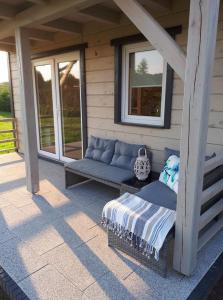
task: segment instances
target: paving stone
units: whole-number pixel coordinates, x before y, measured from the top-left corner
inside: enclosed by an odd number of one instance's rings
[[[41,218],[46,220],[47,221],[54,220],[59,217],[61,216],[61,214],[59,210],[55,209],[49,205],[47,201],[45,201],[45,198],[39,195],[34,195],[32,201],[30,204],[20,207],[20,210],[30,219],[32,219],[37,218],[41,216]]]
[[[14,238],[0,245],[0,264],[6,271],[16,282],[23,279],[32,273],[38,270],[46,265],[46,261],[34,252],[31,247],[28,246],[28,244],[23,242],[17,238]]]
[[[0,228],[6,228],[13,229],[20,226],[26,222],[28,218],[27,217],[22,211],[12,205],[4,207],[0,210]]]
[[[79,247],[72,247],[72,245],[63,244],[49,252],[43,257],[47,259],[49,264],[53,264],[58,270],[61,273],[67,278],[74,284],[79,287],[82,291],[97,280],[104,274],[109,271],[101,259],[91,251],[87,245],[85,244]]]
[[[134,300],[138,299],[143,300],[158,300],[157,295],[141,280],[137,280],[133,283],[126,280],[122,280],[116,277],[113,273],[109,272],[92,285],[85,290],[84,293],[83,299],[87,299],[94,300],[94,299],[101,300],[109,299],[110,300]]]
[[[60,234],[54,227],[52,224],[47,223],[43,220],[39,220],[37,219],[33,221],[32,220],[19,228],[17,228],[13,231],[18,237],[24,241],[26,241],[29,246],[33,249],[36,250],[34,251],[40,255],[41,255],[58,246],[64,243],[64,239],[63,238]]]
[[[15,237],[15,235],[8,229],[4,229],[0,228],[0,244],[5,242]]]
[[[33,274],[19,283],[19,285],[26,294],[31,300],[81,300],[82,292],[69,281],[52,266],[46,266]]]
[[[222,250],[223,244],[223,230],[199,253],[198,264],[195,275],[188,278],[171,271],[166,280],[150,269],[140,265],[132,259],[119,251],[107,247],[107,232],[99,225],[101,218],[101,211],[106,202],[118,196],[117,191],[104,185],[92,181],[68,190],[64,190],[64,171],[62,166],[40,160],[41,189],[37,196],[31,197],[26,190],[25,181],[24,163],[19,162],[20,158],[17,153],[12,156],[1,156],[0,167],[4,175],[1,179],[0,188],[0,263],[15,281],[22,280],[23,288],[32,299],[104,299],[123,299],[184,300],[195,287]],[[78,288],[84,292],[83,296]],[[4,196],[7,201],[2,201]],[[11,162],[15,159],[15,165]]]
[[[122,252],[108,246],[107,235],[105,231],[104,234],[101,234],[95,238],[89,241],[86,245],[92,252],[95,255],[100,258],[100,259],[107,268],[110,271],[118,277],[121,278],[125,278],[133,272],[140,264],[134,259],[127,255]]]

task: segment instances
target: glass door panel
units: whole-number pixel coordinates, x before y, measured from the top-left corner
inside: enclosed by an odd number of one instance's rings
[[[66,158],[74,159],[78,159],[82,158],[82,146],[81,113],[80,90],[80,69],[79,60],[74,60],[72,61],[68,61],[58,62],[58,74],[60,101],[61,120],[62,150],[62,156]]]
[[[52,84],[52,67],[49,63],[44,65],[39,65],[34,67],[36,88],[36,93],[37,115],[38,121],[39,143],[39,147],[41,151],[47,152],[52,154],[56,154],[55,130],[54,113],[53,99]]]

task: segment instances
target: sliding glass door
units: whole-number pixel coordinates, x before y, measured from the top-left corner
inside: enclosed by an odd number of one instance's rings
[[[80,70],[79,53],[73,53],[65,55],[52,57],[47,60],[39,60],[34,62],[35,93],[36,97],[36,114],[38,137],[39,152],[43,155],[65,161],[82,158],[82,131],[81,108],[80,79]]]

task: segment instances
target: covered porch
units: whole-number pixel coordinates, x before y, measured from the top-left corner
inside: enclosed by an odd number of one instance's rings
[[[203,176],[223,166],[222,79],[223,52],[222,11],[219,0],[163,1],[123,0],[105,1],[101,0],[31,1],[12,1],[11,6],[0,1],[1,14],[0,33],[0,49],[9,51],[11,59],[12,83],[18,123],[19,152],[24,154],[24,159],[17,154],[1,156],[0,184],[3,239],[0,264],[31,299],[89,298],[140,299],[187,299],[222,252],[223,202],[223,180],[219,179],[203,191]],[[110,200],[118,196],[118,191],[91,181],[66,190],[64,180],[64,167],[58,163],[65,162],[63,150],[67,153],[74,153],[74,159],[84,157],[90,135],[146,145],[153,155],[152,171],[160,172],[164,164],[164,148],[169,147],[180,151],[180,176],[177,200],[173,261],[171,273],[167,279],[162,279],[151,270],[146,269],[137,262],[121,253],[107,247],[106,234],[99,225],[103,206]],[[156,90],[151,93],[154,101],[160,100],[146,116],[140,98],[143,91],[141,82],[133,81],[133,97],[139,99],[130,107],[134,112],[129,112],[128,84],[127,79],[131,70],[130,55],[137,52],[138,42],[142,44],[140,50],[156,50],[162,58],[162,83],[158,72]],[[65,73],[65,79],[77,61],[82,72],[75,78],[75,87],[81,96],[78,109],[79,139],[62,145],[63,131],[67,125],[71,130],[75,129],[64,121],[64,128],[60,128],[63,118],[62,112],[60,83]],[[53,101],[51,115],[39,116],[38,81],[41,77],[35,69],[44,64],[51,67],[52,77],[46,80],[47,85],[51,79]],[[38,160],[44,151],[55,163]],[[147,67],[141,65],[137,75],[147,73]],[[215,157],[205,162],[205,156],[214,153]],[[42,125],[50,129],[41,136]],[[61,54],[66,54],[66,67],[61,59]],[[46,144],[53,132],[53,143]],[[50,92],[42,90],[48,100]],[[203,206],[211,202],[207,210],[202,210]],[[41,122],[47,117],[51,124]],[[45,281],[51,276],[50,283]],[[75,105],[68,103],[68,108]],[[133,53],[132,44],[136,47]]]
[[[206,291],[199,287],[202,279],[221,253],[223,246],[223,235],[220,231],[199,253],[197,269],[196,273],[189,278],[174,271],[170,271],[167,278],[162,278],[155,272],[147,268],[128,256],[107,246],[107,238],[106,233],[100,226],[101,211],[105,203],[117,196],[117,191],[113,189],[91,181],[70,190],[65,190],[62,175],[63,167],[43,160],[39,160],[40,174],[40,193],[32,195],[26,191],[24,158],[17,154],[9,154],[1,157],[0,165],[1,175],[0,194],[1,215],[0,220],[1,227],[0,244],[0,264],[30,299],[148,299],[154,300],[166,299],[201,299]]]

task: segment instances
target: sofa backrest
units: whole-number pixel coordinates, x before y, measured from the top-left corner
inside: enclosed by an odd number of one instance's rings
[[[145,145],[143,145],[131,144],[120,141],[116,141],[115,146],[115,150],[111,163],[112,166],[114,166],[133,171],[135,162],[138,155],[138,150],[141,148],[145,148]]]
[[[98,138],[98,137],[91,136],[89,140],[88,147],[85,154],[85,158],[91,159],[106,163],[106,164],[110,164],[112,160],[114,154],[115,146],[116,141],[114,140]]]

